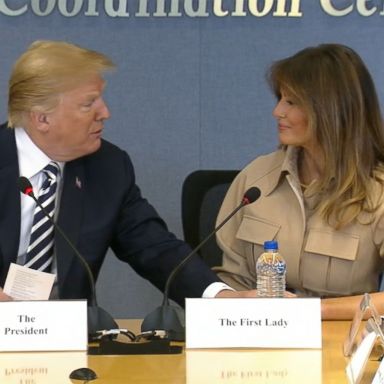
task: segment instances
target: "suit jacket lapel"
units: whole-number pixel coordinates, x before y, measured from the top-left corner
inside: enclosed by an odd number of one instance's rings
[[[0,286],[2,286],[8,271],[9,263],[16,261],[18,251],[20,231],[20,194],[18,186],[19,169],[14,131],[4,125],[0,127],[0,220]]]
[[[65,167],[62,193],[60,203],[60,207],[58,220],[58,224],[64,233],[73,244],[76,249],[80,230],[80,225],[82,220],[83,210],[84,189],[87,187],[84,184],[84,168],[82,158],[68,163]],[[58,274],[59,290],[61,290],[68,276],[69,270],[72,263],[79,263],[78,259],[71,248],[61,234],[56,231],[55,238],[55,249],[57,264]]]

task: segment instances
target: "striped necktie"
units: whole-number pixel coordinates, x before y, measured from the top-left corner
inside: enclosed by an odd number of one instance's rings
[[[54,234],[54,226],[42,211],[38,205],[36,205],[30,239],[29,245],[27,251],[25,266],[34,269],[46,272],[50,272],[53,256]],[[44,208],[51,218],[54,218],[57,183],[57,176],[59,172],[59,165],[55,162],[50,162],[42,171],[43,171],[45,178],[39,193],[38,201]]]

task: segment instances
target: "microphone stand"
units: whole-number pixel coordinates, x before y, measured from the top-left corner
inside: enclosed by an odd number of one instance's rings
[[[181,347],[170,345],[170,340],[165,338],[158,339],[154,333],[154,339],[143,343],[139,342],[125,343],[113,340],[118,333],[129,333],[129,331],[119,330],[119,327],[110,314],[98,306],[96,297],[95,282],[92,272],[87,262],[63,231],[60,226],[55,223],[53,219],[39,202],[34,195],[32,186],[29,180],[24,177],[19,177],[19,188],[22,193],[28,195],[33,199],[66,242],[81,262],[87,273],[89,280],[92,292],[91,298],[88,302],[88,337],[90,341],[99,340],[99,346],[95,347],[90,346],[88,350],[89,354],[102,355],[150,354],[162,354],[181,353]],[[76,376],[76,371],[71,372]]]
[[[162,304],[144,318],[141,327],[142,332],[157,330],[163,330],[167,331],[170,339],[176,341],[185,341],[185,329],[182,312],[180,308],[170,305],[169,300],[169,292],[171,284],[178,273],[184,266],[216,232],[244,206],[251,202],[246,198],[243,198],[242,203],[238,206],[220,224],[173,269],[166,282]]]
[[[110,314],[100,307],[98,306],[96,297],[95,282],[92,272],[87,262],[61,228],[53,219],[34,195],[32,186],[29,180],[25,177],[19,177],[19,187],[21,192],[31,197],[39,207],[45,215],[76,255],[85,269],[87,273],[92,293],[90,301],[88,301],[88,306],[87,310],[88,314],[88,334],[91,341],[93,337],[98,331],[104,330],[115,329],[119,327]]]
[[[92,293],[90,301],[88,301],[87,314],[88,312],[88,333],[91,338],[98,331],[104,330],[115,329],[119,328],[117,324],[110,314],[102,308],[98,306],[97,302],[95,285],[95,281],[91,270],[88,264],[84,258],[69,239],[59,226],[54,222],[52,218],[48,215],[51,221],[54,225],[57,230],[80,260],[87,273],[90,282]],[[43,210],[45,209],[38,203],[39,207]],[[45,215],[47,213],[44,211]]]

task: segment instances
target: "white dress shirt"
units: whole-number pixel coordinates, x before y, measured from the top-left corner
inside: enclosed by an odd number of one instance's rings
[[[42,171],[52,160],[34,144],[23,128],[17,127],[15,130],[15,134],[20,175],[28,178],[32,185],[35,196],[37,197],[44,180],[44,174]],[[20,236],[17,263],[24,265],[26,254],[28,248],[36,203],[31,197],[20,193],[21,203],[21,217]],[[61,182],[65,163],[57,162],[60,167],[60,173],[57,179],[57,192],[60,196],[61,186]],[[56,200],[59,201],[59,195]],[[57,208],[54,213],[57,214]]]

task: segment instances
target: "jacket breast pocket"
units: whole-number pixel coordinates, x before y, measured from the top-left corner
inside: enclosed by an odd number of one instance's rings
[[[328,231],[317,229],[310,229],[307,238],[305,245],[303,258],[301,264],[301,273],[304,288],[326,295],[348,295],[352,290],[351,286],[354,262],[357,257],[360,237],[357,235],[335,231]]]
[[[255,277],[255,270],[256,260],[264,250],[264,241],[276,239],[277,234],[280,228],[280,225],[264,219],[248,215],[244,215],[241,223],[236,234],[236,238],[242,242],[242,247],[250,269],[251,275]]]

